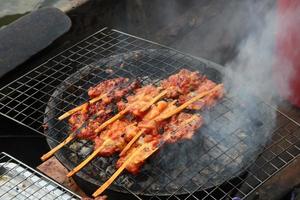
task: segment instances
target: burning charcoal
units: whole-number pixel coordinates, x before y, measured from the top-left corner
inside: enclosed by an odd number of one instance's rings
[[[107,176],[105,172],[101,171],[98,173],[98,174],[100,178],[100,180],[106,180],[107,178]]]
[[[144,76],[143,78],[142,76],[142,81],[144,85],[148,85],[153,83],[153,80],[148,76]]]
[[[111,165],[112,166],[108,166],[106,169],[106,173],[109,174],[113,174],[115,171],[115,167]]]
[[[92,148],[83,146],[80,150],[79,154],[83,156],[87,156],[88,155],[92,152]]]
[[[159,185],[155,183],[151,185],[150,188],[151,192],[156,193],[154,192],[158,192],[161,188],[160,187],[160,185]]]
[[[172,193],[176,192],[179,188],[179,186],[178,186],[173,182],[171,182],[171,183],[167,185],[166,189],[171,193]]]
[[[130,188],[134,185],[134,181],[132,181],[129,177],[125,176],[121,176],[120,178],[121,180],[121,184],[125,186],[123,187]]]
[[[108,162],[106,158],[102,157],[98,157],[97,162],[98,160],[97,165],[98,163],[101,168],[105,168],[108,164]]]
[[[113,70],[109,68],[110,69],[105,69],[105,72],[111,74],[114,72]]]
[[[43,124],[42,125],[42,126],[44,130],[44,131],[48,130],[49,127],[47,123]]]

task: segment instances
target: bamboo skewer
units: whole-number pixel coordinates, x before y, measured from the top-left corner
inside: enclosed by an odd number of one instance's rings
[[[63,142],[62,142],[54,148],[52,149],[41,157],[41,160],[44,161],[45,161],[51,157],[55,153],[65,145],[72,141],[76,136],[75,133],[70,134]]]
[[[111,143],[111,140],[105,140],[103,144],[102,143],[101,148],[99,148],[94,151],[93,152],[90,156],[77,166],[73,169],[67,174],[67,177],[70,177],[75,174],[87,164],[102,150],[106,147],[107,143],[108,145],[110,141]]]
[[[103,149],[103,145],[102,145],[96,149],[87,159],[82,162],[77,166],[73,169],[71,171],[68,175],[68,177],[72,176],[73,175],[79,171],[87,164]],[[116,115],[99,126],[95,131],[97,133],[98,133],[110,124],[117,120],[127,113],[129,110],[129,108],[120,112]],[[151,101],[143,108],[141,109],[145,110],[149,109],[151,106],[153,104],[166,94],[166,91],[162,91],[162,92],[155,97],[154,97],[152,101]],[[142,134],[141,132],[140,134]]]
[[[143,145],[137,149],[118,169],[101,187],[92,194],[93,197],[96,197],[102,194],[112,183],[123,171],[130,162],[135,156],[143,150],[144,146]],[[147,158],[152,155],[152,154],[158,150],[158,148],[156,148],[152,150],[146,158]]]
[[[108,126],[110,124],[119,119],[126,114],[129,110],[130,109],[125,109],[123,110],[108,120],[103,123],[96,129],[95,128],[95,133],[98,133]]]
[[[42,159],[40,160],[45,161],[55,154],[56,152],[64,146],[69,143],[76,138],[76,132],[77,131],[73,132],[62,142],[45,154],[40,158]],[[92,118],[95,118],[99,116],[99,115],[103,113],[103,110],[102,110],[95,114],[96,115]],[[89,123],[87,122],[84,123],[83,122],[77,130],[81,129],[86,123]]]
[[[130,141],[121,152],[119,155],[121,156],[127,152],[134,143],[146,130],[147,129],[141,129]]]
[[[106,96],[106,94],[102,94],[104,95],[101,95],[92,99],[87,102],[76,107],[68,111],[59,117],[58,118],[60,121],[64,119],[77,112],[78,111],[82,110],[87,104],[91,104],[95,103],[100,100]]]
[[[175,109],[166,114],[165,115],[158,118],[157,121],[161,121],[170,117],[180,112],[187,107],[196,101],[211,93],[215,91],[223,86],[223,84],[219,84],[212,89],[201,93],[191,99]]]
[[[113,117],[102,124],[94,131],[97,133],[98,133],[108,126],[110,124],[119,119],[123,116],[128,112],[130,111],[130,108],[125,108],[125,109],[117,114]],[[142,113],[143,112],[150,108],[151,106],[152,105],[167,93],[165,90],[161,92],[149,102],[146,106],[141,109]]]
[[[144,112],[152,105],[165,95],[167,94],[167,90],[164,90],[161,92],[148,103],[148,105],[141,109],[141,112]]]

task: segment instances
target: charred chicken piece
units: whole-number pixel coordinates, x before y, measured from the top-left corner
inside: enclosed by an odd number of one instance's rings
[[[109,156],[117,152],[120,152],[126,145],[143,127],[142,125],[150,121],[162,112],[168,106],[168,102],[161,101],[156,104],[152,106],[147,114],[143,117],[143,121],[137,124],[125,118],[121,120],[118,120],[109,125],[100,135],[95,138],[95,150],[102,146],[103,147],[99,154],[101,156]],[[147,128],[150,130],[145,131],[146,134],[150,133],[152,134],[158,132],[159,126],[155,125]]]
[[[117,78],[106,80],[93,87],[90,87],[88,90],[88,96],[89,94],[90,98],[94,98],[102,94],[104,94],[111,91],[111,90],[116,88],[121,87],[124,85],[127,85],[129,81],[129,79],[127,78],[119,77],[121,78]]]
[[[131,136],[129,134],[132,134],[131,131],[135,131],[134,129],[134,125],[129,121],[125,120],[121,119],[123,120],[118,120],[109,125],[108,126],[106,130],[102,131],[102,133],[96,137],[94,141],[95,145],[94,148],[97,149],[100,147],[102,148],[98,154],[100,156],[110,156],[116,152],[118,152],[122,150],[126,144],[127,144],[126,139],[130,139]],[[128,134],[127,133],[128,130]]]
[[[203,118],[199,115],[194,115],[186,113],[179,113],[179,114],[172,117],[168,122],[164,128],[164,132],[162,136],[162,140],[167,143],[174,143],[180,140],[185,139],[191,139],[197,129],[201,127],[203,123]]]
[[[137,174],[147,158],[152,154],[155,149],[160,147],[164,143],[174,143],[180,140],[185,139],[191,139],[197,129],[202,126],[203,120],[201,116],[184,113],[179,114],[174,116],[167,122],[161,122],[156,125],[161,125],[165,128],[163,134],[158,134],[152,126],[151,129],[148,129],[148,133],[146,134],[137,141],[132,148],[128,150],[125,155],[122,155],[117,162],[116,167],[118,168],[135,152],[140,148],[142,148],[142,151],[138,153],[138,154],[126,167],[127,171],[133,174]]]
[[[116,163],[116,167],[118,168],[134,153],[139,149],[140,150],[138,154],[128,163],[126,167],[127,171],[128,171],[133,174],[138,174],[142,165],[143,165],[145,161],[153,152],[159,145],[160,140],[161,136],[157,134],[153,135],[152,134],[148,134],[143,137],[140,138],[135,144],[125,155],[120,157]]]
[[[193,72],[186,69],[182,69],[176,74],[172,75],[168,78],[167,79],[162,81],[161,84],[162,88],[168,90],[168,94],[166,96],[169,98],[175,98],[183,94],[188,94],[189,92],[194,90],[199,87],[199,85],[207,78],[198,72]]]
[[[143,118],[139,123],[137,127],[147,129],[146,132],[151,132],[151,134],[160,134],[163,129],[163,126],[168,122],[164,121],[158,121],[155,119],[159,116],[169,112],[169,111],[174,109],[175,107],[176,109],[175,102],[176,101],[171,102],[161,101],[156,104],[158,105],[153,105],[149,111]]]
[[[90,88],[88,92],[90,97],[92,97],[103,94],[107,94],[101,101],[91,104],[84,104],[82,110],[78,111],[71,115],[69,119],[69,125],[71,131],[75,131],[81,128],[76,136],[84,139],[91,139],[95,137],[95,131],[101,124],[107,120],[112,117],[113,110],[111,104],[112,100],[119,100],[129,92],[139,87],[139,82],[137,81],[129,82],[128,79],[122,78],[117,78],[115,79],[108,80],[98,84],[95,88]],[[96,114],[99,115],[94,119],[90,119]],[[86,121],[88,125],[81,127]]]
[[[215,91],[211,94],[206,96],[202,99],[198,101],[195,102],[187,107],[189,109],[199,110],[200,109],[204,106],[209,107],[213,106],[217,101],[218,100],[223,97],[224,93],[224,89],[222,86],[221,88]],[[216,86],[217,84],[214,82],[208,79],[206,79],[196,90],[185,95],[180,95],[179,98],[179,103],[182,104],[186,102],[191,99],[198,94],[202,93],[202,92],[210,90]]]
[[[119,110],[129,109],[129,112],[138,117],[143,117],[145,113],[141,110],[145,107],[152,101],[154,97],[158,95],[160,91],[159,88],[156,87],[152,85],[148,85],[137,89],[136,90],[135,94],[127,97],[127,103],[121,101],[117,103]]]
[[[111,107],[102,102],[98,102],[96,103],[91,105],[87,104],[84,109],[73,114],[68,120],[71,132],[79,131],[76,136],[79,138],[84,139],[92,139],[96,136],[94,132],[95,129],[102,123],[108,119],[112,116],[112,111]],[[97,115],[96,117],[92,119],[93,115]],[[86,123],[85,125],[83,124]]]
[[[122,78],[117,78],[104,81],[97,85],[97,86],[89,88],[88,93],[90,97],[90,98],[94,98],[98,96],[106,94],[102,99],[103,102],[109,103],[113,100],[118,100],[133,90],[141,86],[138,80],[134,80],[133,82],[129,82],[129,78],[124,78],[120,77]]]

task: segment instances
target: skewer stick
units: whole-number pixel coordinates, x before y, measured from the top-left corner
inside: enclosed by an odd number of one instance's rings
[[[150,108],[150,106],[154,104],[155,103],[166,94],[167,94],[167,90],[164,90],[161,92],[148,103],[149,104],[140,110],[143,112]]]
[[[78,111],[82,110],[86,105],[87,104],[92,104],[100,100],[106,96],[106,94],[102,94],[104,95],[101,95],[92,99],[87,102],[76,107],[68,111],[59,117],[57,118],[60,120],[62,120],[77,112]]]
[[[105,140],[103,144],[98,148],[94,151],[93,152],[90,156],[77,166],[73,169],[67,174],[67,177],[70,177],[77,173],[79,171],[94,158],[98,153],[104,149],[109,142],[111,142],[111,140]]]
[[[144,146],[143,145],[137,149],[118,169],[101,187],[92,194],[93,197],[96,197],[102,194],[112,183],[123,171],[130,162],[135,156],[143,150]],[[146,157],[147,158],[151,155],[156,151],[159,149],[157,148],[153,149]]]
[[[141,130],[136,134],[138,135],[135,135],[125,147],[120,154],[120,156],[124,155],[130,148],[134,143],[134,142],[138,140],[138,139],[146,130],[147,129],[143,129]],[[175,100],[173,101],[168,105],[174,105],[177,101],[178,100]]]
[[[198,116],[193,115],[193,116],[186,120],[185,123],[186,124],[188,124],[195,120],[197,117]]]
[[[65,145],[69,143],[76,138],[76,132],[77,131],[73,132],[62,142],[54,148],[49,151],[48,153],[44,154],[41,158],[42,161],[44,161],[48,159],[52,156],[60,149]],[[95,114],[94,118],[99,116],[100,115],[105,111],[101,110],[99,112]],[[84,126],[85,123],[82,123],[78,129],[78,130],[83,126]]]
[[[41,157],[41,159],[42,161],[46,161],[48,159],[55,153],[65,145],[72,141],[76,136],[75,133],[70,134],[62,143],[61,143],[54,148],[52,149]]]
[[[98,133],[108,126],[110,124],[119,119],[127,113],[130,109],[131,108],[125,108],[125,109],[117,114],[113,117],[102,124],[94,131],[97,133]],[[141,109],[142,113],[143,112],[150,108],[152,104],[153,104],[157,101],[163,96],[167,93],[167,91],[163,91],[160,93],[149,102],[146,106]]]
[[[209,94],[217,90],[218,89],[220,89],[223,85],[224,84],[219,84],[212,89],[201,93],[191,99],[175,109],[166,114],[165,115],[158,118],[157,121],[161,121],[170,117],[173,115],[174,115],[180,112],[187,107],[196,101]]]
[[[119,119],[129,111],[129,109],[125,109],[123,110],[108,120],[106,121],[102,124],[96,129],[95,128],[95,133],[98,133],[108,126],[110,124]]]
[[[143,129],[139,131],[130,141],[121,152],[120,155],[121,156],[125,154],[130,148],[139,137],[144,133],[146,129]]]

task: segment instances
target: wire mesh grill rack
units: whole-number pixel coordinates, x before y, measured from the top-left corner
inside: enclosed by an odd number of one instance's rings
[[[44,123],[45,111],[47,103],[54,91],[61,82],[65,81],[68,77],[84,67],[91,65],[101,59],[118,54],[136,51],[147,51],[150,49],[160,49],[169,52],[165,55],[161,55],[150,64],[145,62],[135,64],[147,67],[147,72],[140,70],[141,77],[146,73],[152,79],[156,79],[165,73],[168,75],[182,67],[191,66],[208,65],[216,65],[208,61],[185,54],[153,42],[142,39],[116,30],[102,29],[83,40],[7,85],[0,90],[0,113],[5,116],[37,132],[46,136],[44,132],[45,127]],[[245,199],[254,192],[257,188],[296,158],[300,153],[300,134],[299,125],[281,113],[277,113],[277,122],[273,130],[272,138],[260,156],[251,166],[247,166],[243,171],[229,177],[223,177],[218,184],[214,184],[210,187],[204,187],[204,185],[212,180],[214,176],[206,180],[206,183],[192,183],[195,186],[191,187],[184,185],[168,184],[171,188],[170,194],[162,198],[157,191],[151,191],[152,195],[146,198],[151,199],[229,199],[236,196]],[[81,94],[86,93],[86,87],[75,86],[71,92],[65,94],[63,101],[65,106],[59,108],[61,113],[68,111],[72,107],[77,106],[79,102],[85,101],[85,99]],[[230,118],[230,109],[233,99],[226,96],[217,109],[215,119],[225,119]],[[234,145],[226,150],[219,149],[220,153],[217,157],[230,157],[226,161],[234,162],[240,158],[242,152],[238,152]],[[198,171],[193,171],[193,165],[187,168],[196,176],[207,171],[214,172],[215,175],[222,176],[221,171],[216,171],[213,167],[209,165]],[[119,181],[120,186],[132,195],[129,199],[143,199],[147,197],[138,195],[125,184],[124,181]],[[103,73],[110,77],[110,70],[114,71],[114,75],[123,70],[119,65],[115,69],[113,65],[111,69],[103,69]],[[239,131],[234,131],[230,136],[237,139],[237,143],[241,143],[242,139]],[[93,85],[97,83],[87,77],[84,79],[89,85]],[[67,136],[67,132],[61,131],[59,138],[63,139]],[[172,180],[172,177],[168,177],[168,174],[158,168],[158,172]],[[162,68],[157,66],[168,65],[168,73]],[[218,149],[218,142],[211,147]],[[179,190],[184,191],[185,195],[179,194]],[[53,142],[60,142],[52,137]],[[84,73],[79,73],[78,76],[84,76]],[[170,61],[170,57],[175,58]],[[80,84],[84,85],[84,81]],[[216,158],[211,158],[212,161]]]
[[[20,161],[5,153],[1,151],[0,156],[0,199],[7,199],[5,200],[14,199],[41,199],[48,200],[52,199],[69,200],[73,200],[80,199],[80,197],[72,192],[61,186],[45,176],[26,165]]]

